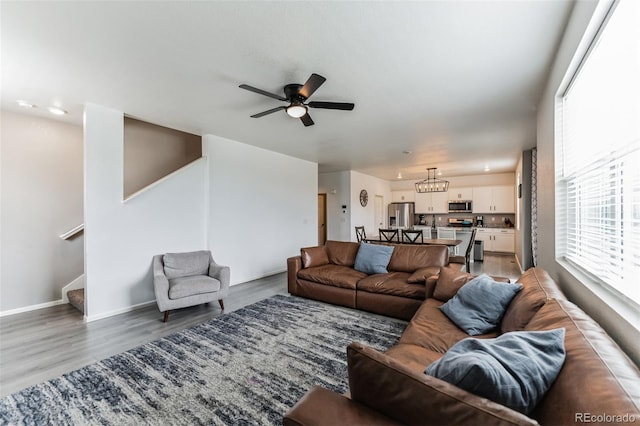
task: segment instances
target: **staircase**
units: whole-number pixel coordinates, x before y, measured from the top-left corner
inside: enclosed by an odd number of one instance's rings
[[[67,296],[70,304],[84,314],[84,306],[85,292],[84,288],[80,288],[82,289],[77,289],[68,291]]]

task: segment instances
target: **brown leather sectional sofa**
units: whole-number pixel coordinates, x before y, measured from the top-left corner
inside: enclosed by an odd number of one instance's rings
[[[383,353],[356,342],[349,345],[347,351],[349,395],[340,395],[320,387],[313,388],[286,414],[283,421],[285,425],[393,425],[401,424],[422,425],[524,425],[543,424],[556,425],[587,424],[640,424],[640,371],[598,324],[567,299],[557,285],[543,269],[531,268],[517,281],[524,286],[510,303],[497,331],[477,337],[491,338],[511,331],[565,329],[565,361],[559,374],[542,400],[528,416],[500,404],[478,396],[423,373],[426,367],[441,357],[455,343],[469,336],[446,317],[439,307],[455,294],[472,276],[444,267],[438,278],[426,279],[423,299],[397,344]],[[408,310],[413,310],[413,304],[406,304]],[[306,292],[308,298],[316,293]]]
[[[301,248],[301,256],[292,257],[287,260],[288,270],[288,290],[290,294],[363,310],[406,320],[410,320],[427,296],[425,282],[429,277],[437,276],[441,267],[449,265],[449,252],[447,246],[411,245],[394,245],[394,250],[387,268],[390,273],[369,275],[353,269],[360,244],[355,242],[329,241],[323,246],[305,248]],[[462,264],[455,264],[454,268],[461,269]]]

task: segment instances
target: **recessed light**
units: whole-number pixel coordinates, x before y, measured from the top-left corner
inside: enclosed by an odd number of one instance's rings
[[[63,115],[67,114],[67,111],[66,111],[61,108],[53,106],[49,106],[51,107],[48,107],[48,111],[56,115]]]
[[[488,165],[485,165],[484,170],[486,172],[490,171],[491,170]]]
[[[36,108],[36,105],[24,100],[18,100],[17,103],[20,107],[27,108]]]
[[[397,177],[397,179],[402,179],[402,173],[400,172],[398,172]]]

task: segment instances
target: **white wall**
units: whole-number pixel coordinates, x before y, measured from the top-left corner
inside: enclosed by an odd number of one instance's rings
[[[366,236],[377,236],[379,227],[375,222],[375,204],[374,199],[377,194],[383,196],[384,216],[386,224],[387,205],[391,202],[391,197],[390,182],[386,180],[381,179],[353,171],[350,172],[351,177],[350,181],[351,193],[350,206],[351,204],[351,214],[350,241],[356,241],[355,226],[360,226],[365,225]],[[369,200],[365,207],[361,207],[359,195],[362,189],[367,189]]]
[[[327,240],[349,241],[351,237],[351,213],[352,208],[351,195],[351,172],[347,171],[342,172],[324,173],[318,174],[318,184],[317,193],[327,193]],[[346,206],[345,210],[341,207]]]
[[[208,244],[217,262],[231,267],[231,284],[245,282],[286,270],[286,258],[300,254],[300,247],[317,246],[317,164],[212,135],[203,135],[203,154],[208,157],[210,179],[208,192],[209,214]]]
[[[82,131],[80,127],[43,118],[3,111],[0,142],[1,198],[0,286],[0,312],[22,309],[61,300],[61,288],[83,274],[83,235],[71,240],[62,240],[58,236],[83,222]]]
[[[569,298],[598,321],[623,348],[636,364],[640,365],[640,331],[615,312],[622,307],[613,307],[600,299],[606,295],[602,293],[597,296],[556,260],[555,179],[555,105],[557,92],[588,27],[597,5],[595,1],[582,1],[576,3],[554,63],[550,77],[545,88],[544,94],[538,107],[537,143],[538,153],[538,166],[537,170],[538,184],[538,265],[547,270],[559,283]],[[629,314],[638,316],[637,312]]]
[[[152,256],[156,254],[202,249],[206,247],[205,204],[206,160],[200,159],[124,203],[123,198],[123,112],[88,103],[85,109],[84,125],[85,225],[86,317],[89,321],[129,310],[134,307],[154,300],[151,266]]]

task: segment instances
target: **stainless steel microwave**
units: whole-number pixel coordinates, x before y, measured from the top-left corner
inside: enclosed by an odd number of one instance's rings
[[[472,201],[468,200],[453,200],[448,202],[448,211],[451,213],[472,213]]]

